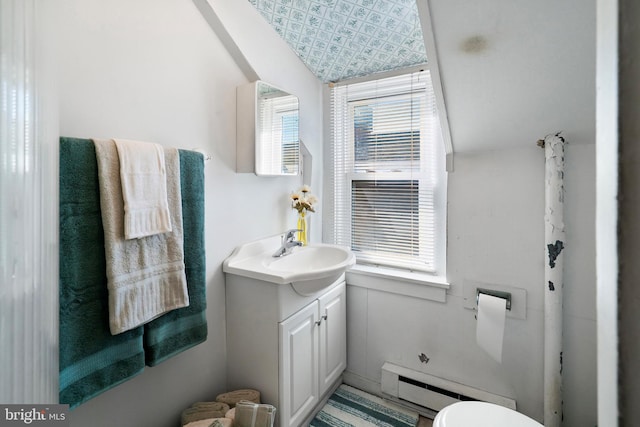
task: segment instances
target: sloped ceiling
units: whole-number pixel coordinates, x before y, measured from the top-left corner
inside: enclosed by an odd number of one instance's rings
[[[529,1],[495,0],[244,0],[250,2],[322,82],[330,82],[423,64],[427,62],[417,2],[428,6],[453,147],[458,152],[533,146],[538,139],[560,131],[569,143],[595,143],[595,68],[596,0],[543,0]]]
[[[331,82],[414,66],[426,63],[427,59],[415,0],[248,0],[287,43],[314,74],[323,82]]]
[[[596,0],[547,0],[525,1],[501,0],[428,0],[430,9],[452,140],[455,152],[529,146],[535,147],[536,140],[561,130],[568,144],[595,143]]]

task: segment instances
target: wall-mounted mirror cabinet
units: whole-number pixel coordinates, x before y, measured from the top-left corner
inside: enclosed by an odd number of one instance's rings
[[[252,172],[258,175],[298,175],[300,171],[300,153],[298,129],[299,102],[297,97],[262,81],[257,81],[237,87],[237,172]]]

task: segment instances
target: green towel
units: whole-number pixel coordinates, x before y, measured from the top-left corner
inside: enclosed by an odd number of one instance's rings
[[[144,339],[145,357],[147,365],[154,366],[179,353],[205,341],[207,337],[206,306],[206,268],[204,226],[204,158],[202,154],[195,151],[179,150],[180,160],[180,173],[182,198],[184,247],[184,258],[190,306],[171,311],[144,325]]]
[[[145,325],[117,335],[111,335],[109,328],[109,315],[103,228],[100,207],[100,197],[95,147],[92,140],[60,137],[60,358],[60,403],[68,403],[72,409],[142,372],[146,363],[153,366],[207,339],[206,306],[206,265],[204,245],[204,159],[200,153],[180,149],[181,182],[186,276],[190,302],[190,306],[173,311]]]
[[[143,331],[142,327],[114,336],[110,332],[103,229],[100,209],[97,167],[94,144],[91,140],[61,137],[60,142],[60,257],[59,265],[60,319],[60,403],[67,403],[73,408],[140,373],[144,368]]]

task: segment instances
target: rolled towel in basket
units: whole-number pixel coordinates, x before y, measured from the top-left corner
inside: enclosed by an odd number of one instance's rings
[[[232,408],[225,414],[225,418],[230,418],[228,419],[234,420],[235,418],[235,411],[236,411],[235,407],[233,408]]]
[[[201,401],[195,403],[191,405],[191,408],[196,408],[204,410],[215,411],[219,411],[222,413],[226,413],[230,408],[228,404],[222,402],[212,401]]]
[[[237,403],[234,409],[235,413],[233,420],[233,427],[273,427],[275,418],[276,409],[274,406],[266,404],[258,404],[246,401],[242,401]]]
[[[232,427],[233,420],[226,418],[214,418],[212,419],[207,419],[196,421],[190,422],[183,427]]]
[[[220,402],[198,402],[189,408],[184,410],[181,417],[181,425],[184,426],[192,422],[208,419],[219,418],[223,418],[230,409],[228,405]]]
[[[260,404],[260,395],[259,391],[250,389],[242,389],[220,394],[216,397],[216,401],[228,404],[230,408],[234,408],[237,403],[241,401],[247,401],[255,403]]]

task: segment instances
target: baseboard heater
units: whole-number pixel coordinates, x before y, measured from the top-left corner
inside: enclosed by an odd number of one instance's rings
[[[420,372],[386,362],[382,367],[381,388],[382,392],[390,396],[437,412],[446,406],[459,401],[483,401],[497,404],[512,409],[516,410],[516,400],[502,396]]]

